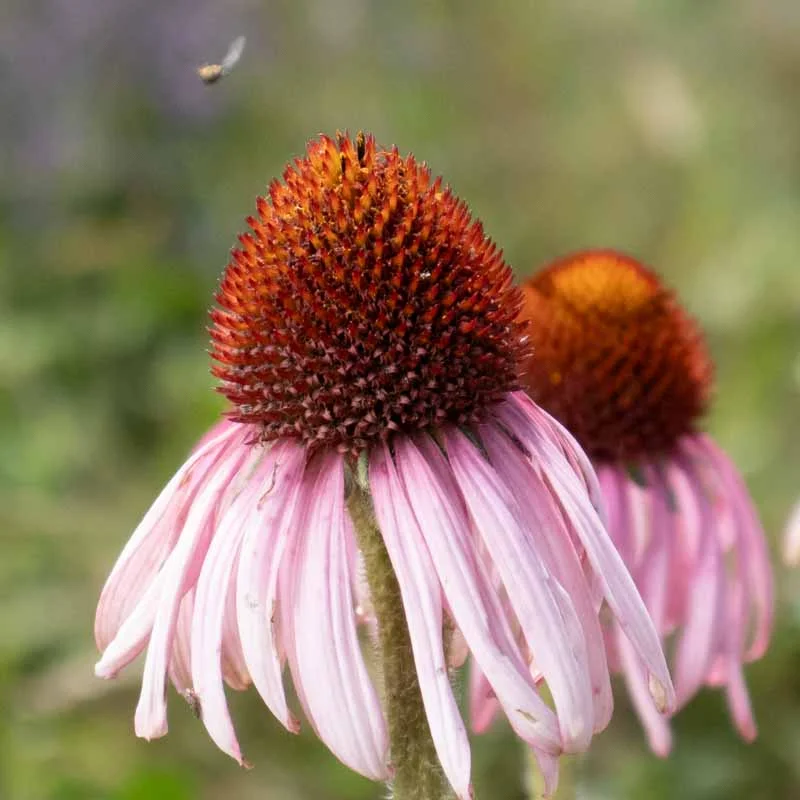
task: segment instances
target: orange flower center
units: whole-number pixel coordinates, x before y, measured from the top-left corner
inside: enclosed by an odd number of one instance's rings
[[[527,351],[518,316],[522,301],[501,254],[461,202],[412,157],[377,148],[372,137],[321,137],[269,187],[268,197],[257,200],[257,216],[248,218],[249,226],[224,273],[212,315],[213,370],[233,408],[229,415],[235,420],[260,425],[264,438],[297,437],[312,447],[331,446],[354,454],[399,430],[410,431],[447,422],[464,425],[480,418],[484,408],[518,385],[518,366]]]
[[[523,380],[531,396],[565,425],[595,461],[628,461],[670,452],[679,437],[693,430],[696,422],[708,405],[714,370],[699,329],[653,272],[627,256],[611,251],[586,251],[556,262],[530,279],[524,286],[525,299],[522,316],[530,322],[529,332],[534,351]]]

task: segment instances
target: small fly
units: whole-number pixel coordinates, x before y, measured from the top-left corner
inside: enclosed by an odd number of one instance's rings
[[[246,40],[244,36],[239,36],[231,43],[226,54],[221,63],[215,64],[204,64],[197,69],[197,73],[202,81],[208,85],[213,84],[231,72],[240,59],[244,50]]]

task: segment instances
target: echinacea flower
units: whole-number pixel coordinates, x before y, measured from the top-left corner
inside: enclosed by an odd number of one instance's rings
[[[597,609],[604,596],[662,706],[674,701],[663,652],[647,612],[592,503],[600,500],[595,476],[582,451],[518,389],[518,369],[528,350],[519,315],[522,298],[503,259],[464,205],[422,165],[360,137],[316,140],[269,188],[223,275],[212,316],[213,371],[232,410],[202,441],[159,496],[123,551],[103,590],[97,614],[98,676],[112,677],[146,650],[141,696],[135,715],[136,734],[149,739],[167,733],[165,677],[192,702],[216,745],[244,764],[228,710],[223,683],[240,690],[252,682],[268,707],[290,732],[299,730],[282,685],[286,663],[308,723],[342,763],[372,779],[387,779],[398,760],[379,696],[365,665],[357,631],[364,598],[362,523],[351,500],[361,491],[397,584],[430,737],[445,774],[460,799],[470,795],[470,752],[465,728],[449,682],[449,667],[458,656],[449,641],[468,648],[518,735],[533,748],[554,787],[558,753],[585,749],[611,715],[610,685]],[[536,691],[540,676],[549,684],[552,707]]]
[[[612,251],[586,251],[564,259],[539,272],[526,283],[523,316],[531,321],[529,331],[536,355],[528,363],[523,380],[531,397],[574,435],[595,466],[608,512],[609,531],[639,588],[672,659],[678,707],[685,705],[703,685],[725,686],[731,714],[740,734],[749,741],[756,729],[743,676],[743,663],[759,658],[767,647],[772,625],[773,586],[765,538],[746,488],[730,459],[697,425],[710,400],[713,368],[699,329],[655,274],[631,258]],[[608,630],[609,661],[622,672],[654,752],[666,756],[672,744],[668,721],[653,707],[641,669],[618,625],[612,622]],[[481,685],[474,685],[475,721],[485,726],[492,711]]]

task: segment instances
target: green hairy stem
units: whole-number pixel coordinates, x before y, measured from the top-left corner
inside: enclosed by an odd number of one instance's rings
[[[378,625],[378,659],[383,685],[383,703],[388,725],[392,760],[395,772],[391,787],[393,800],[452,800],[454,794],[443,772],[434,747],[421,694],[399,586],[373,512],[369,493],[355,484],[348,499],[348,505],[365,563],[368,586]]]

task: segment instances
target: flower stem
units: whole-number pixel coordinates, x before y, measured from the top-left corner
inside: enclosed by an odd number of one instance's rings
[[[388,724],[392,760],[395,770],[392,785],[392,800],[449,800],[455,796],[443,772],[434,747],[421,694],[399,585],[374,515],[369,494],[355,482],[347,502],[365,563],[366,575],[378,628],[378,652],[383,684],[383,702]]]

